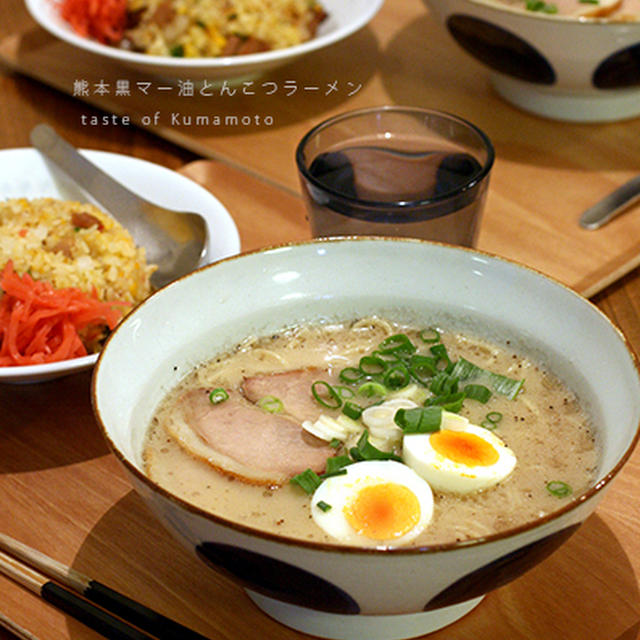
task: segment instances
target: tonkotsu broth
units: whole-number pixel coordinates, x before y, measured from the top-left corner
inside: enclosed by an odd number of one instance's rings
[[[545,486],[552,480],[567,483],[573,490],[573,496],[580,494],[592,482],[597,464],[597,446],[588,418],[571,392],[553,376],[528,358],[513,352],[507,343],[500,345],[466,335],[441,331],[442,341],[452,359],[463,357],[492,372],[526,380],[523,389],[514,401],[494,393],[487,404],[467,399],[459,413],[479,425],[490,410],[504,415],[494,432],[516,453],[518,463],[511,475],[493,488],[463,497],[434,491],[435,505],[433,521],[411,546],[449,543],[488,535],[523,524],[558,509],[571,500],[571,496],[559,498],[549,493]],[[179,396],[191,388],[238,388],[246,376],[317,366],[339,369],[356,364],[361,356],[371,352],[387,336],[402,332],[414,338],[419,330],[373,318],[349,324],[299,327],[274,336],[248,340],[231,353],[220,356],[193,371],[165,400],[153,418],[144,452],[146,472],[154,481],[185,500],[222,517],[262,530],[305,540],[334,543],[310,518],[310,498],[296,485],[286,484],[279,488],[252,485],[219,473],[207,463],[191,456],[166,432],[164,420]]]

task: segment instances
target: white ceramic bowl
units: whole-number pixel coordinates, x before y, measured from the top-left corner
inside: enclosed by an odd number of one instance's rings
[[[414,240],[359,237],[328,240],[268,249],[219,262],[189,275],[154,294],[120,325],[109,339],[94,371],[92,397],[95,413],[106,440],[148,506],[185,545],[212,565],[237,578],[260,608],[284,624],[313,635],[330,638],[381,640],[412,637],[433,631],[457,619],[479,603],[484,593],[514,578],[551,552],[592,512],[637,441],[640,418],[640,383],[636,364],[621,335],[595,306],[565,287],[516,264],[475,251]],[[151,415],[164,394],[196,364],[231,347],[250,334],[265,335],[292,323],[323,319],[351,319],[376,312],[430,323],[439,317],[468,327],[470,322],[489,331],[509,332],[516,343],[525,343],[540,352],[585,403],[599,429],[602,457],[597,482],[567,507],[534,523],[474,542],[418,549],[366,550],[300,542],[231,523],[192,506],[156,485],[143,474],[141,450]],[[406,280],[415,271],[429,276]]]
[[[581,122],[602,122],[626,119],[640,115],[640,64],[636,61],[640,47],[640,22],[629,22],[600,19],[579,19],[511,8],[497,0],[425,0],[425,4],[453,38],[465,51],[489,68],[492,85],[501,96],[522,109],[553,119]]]
[[[60,17],[54,3],[50,0],[25,0],[27,8],[34,19],[50,33],[76,47],[136,70],[166,78],[179,78],[211,81],[255,76],[288,63],[301,56],[341,41],[367,24],[378,12],[385,0],[350,0],[346,3],[339,0],[323,0],[323,5],[329,16],[320,26],[316,37],[305,43],[284,49],[238,56],[195,58],[179,58],[147,55],[108,46],[79,35]]]
[[[165,167],[133,157],[108,152],[84,150],[86,157],[135,192],[157,204],[179,210],[189,209],[201,213],[205,218],[208,231],[208,239],[201,265],[236,254],[240,249],[239,235],[231,216],[215,196],[193,181]],[[0,199],[51,197],[68,200],[87,201],[87,197],[69,179],[47,162],[39,152],[30,148],[0,150]],[[0,383],[40,382],[91,368],[97,360],[97,353],[80,358],[41,365],[0,367]]]

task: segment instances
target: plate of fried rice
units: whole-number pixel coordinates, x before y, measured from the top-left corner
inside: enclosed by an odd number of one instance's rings
[[[94,365],[106,338],[122,317],[153,293],[150,277],[156,267],[147,261],[144,248],[136,246],[129,232],[32,148],[0,150],[0,382],[15,383],[40,382],[88,369]],[[166,168],[140,159],[109,152],[82,150],[86,157],[135,192],[157,204],[178,210],[188,209],[202,214],[206,221],[208,236],[200,266],[238,253],[240,246],[238,231],[229,213],[213,194],[188,178]]]
[[[384,0],[102,0],[25,0],[27,8],[36,21],[52,34],[70,44],[137,70],[167,78],[181,78],[195,80],[217,80],[255,76],[292,61],[296,58],[339,42],[366,25],[380,9]]]

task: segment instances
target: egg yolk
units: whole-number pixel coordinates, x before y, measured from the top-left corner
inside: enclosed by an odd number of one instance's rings
[[[482,438],[472,433],[444,429],[431,434],[429,441],[435,451],[456,463],[471,467],[476,466],[489,466],[495,464],[499,458],[499,454],[493,446]]]
[[[374,540],[385,540],[398,538],[411,530],[420,520],[420,504],[414,493],[405,486],[393,483],[382,483],[363,487],[356,495],[352,501],[344,507],[344,514],[348,523],[358,534]]]

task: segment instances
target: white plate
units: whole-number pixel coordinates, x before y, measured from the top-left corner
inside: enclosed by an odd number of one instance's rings
[[[252,76],[291,62],[298,57],[341,41],[367,24],[376,15],[385,0],[321,0],[328,17],[320,26],[316,37],[305,43],[283,49],[238,56],[195,58],[179,58],[147,55],[104,45],[94,40],[79,36],[59,15],[54,2],[50,0],[25,0],[26,6],[34,19],[50,33],[72,45],[101,56],[107,57],[128,67],[167,78],[178,78],[218,80]]]
[[[236,254],[240,249],[239,233],[231,217],[222,204],[208,191],[193,181],[165,167],[136,158],[108,152],[83,150],[86,157],[135,192],[157,204],[170,208],[196,211],[205,217],[209,234],[203,265]],[[68,200],[87,201],[87,197],[69,180],[45,161],[39,152],[31,148],[0,150],[0,200],[19,197],[29,198],[52,197]],[[0,367],[0,383],[20,383],[39,382],[91,368],[97,360],[97,353],[85,357],[41,365]]]

